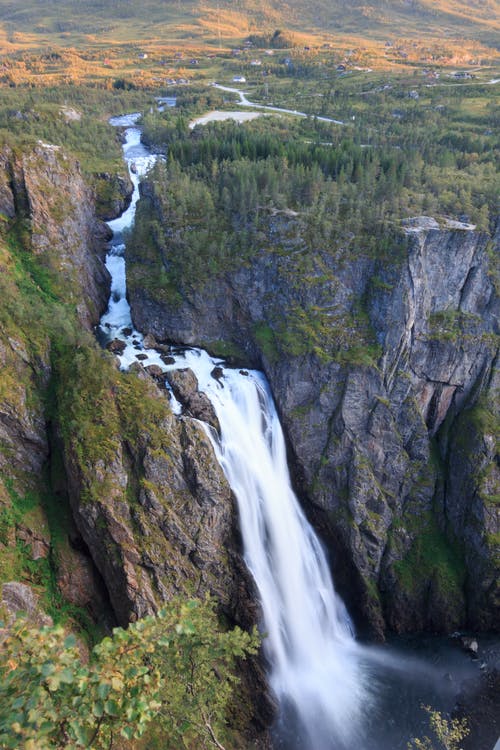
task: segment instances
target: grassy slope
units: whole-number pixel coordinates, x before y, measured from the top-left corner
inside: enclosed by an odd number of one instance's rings
[[[255,0],[144,0],[140,4],[130,0],[48,0],[42,3],[36,0],[0,0],[0,22],[5,31],[5,44],[36,46],[46,44],[87,44],[92,41],[125,42],[131,39],[179,39],[216,42],[219,37],[224,40],[240,37],[251,31],[283,27],[324,36],[353,35],[381,40],[402,36],[418,36],[474,38],[494,46],[500,29],[500,5],[498,0],[375,0],[368,2],[357,0],[316,0],[312,4],[301,0],[289,0],[285,2]]]

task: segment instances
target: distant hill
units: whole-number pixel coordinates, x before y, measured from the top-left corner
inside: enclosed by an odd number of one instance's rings
[[[385,35],[435,35],[440,32],[447,32],[455,36],[459,30],[467,36],[486,39],[493,43],[496,32],[500,29],[500,3],[496,0],[371,0],[320,0],[310,3],[299,0],[289,0],[289,5],[297,14],[308,19],[319,28],[325,28],[350,33],[364,33],[377,39]],[[499,45],[500,41],[497,35],[496,40]]]
[[[0,26],[4,29],[6,43],[22,39],[32,44],[67,40],[72,43],[96,36],[118,42],[155,37],[183,38],[204,41],[232,40],[248,33],[281,27],[308,34],[365,37],[376,41],[398,37],[439,37],[476,39],[497,48],[500,44],[500,2],[496,0],[313,0],[291,0],[287,2],[256,0],[116,0],[0,0]]]

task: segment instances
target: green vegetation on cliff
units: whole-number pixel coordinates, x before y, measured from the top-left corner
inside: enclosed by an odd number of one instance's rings
[[[406,522],[407,528],[413,540],[409,551],[402,560],[394,564],[394,570],[399,582],[402,591],[410,593],[424,581],[433,589],[432,595],[451,606],[462,599],[465,580],[465,568],[463,552],[458,543],[452,544],[449,539],[438,526],[435,516],[429,512],[423,514],[419,517],[407,517]],[[420,571],[418,577],[414,574],[416,570]]]
[[[81,334],[74,310],[55,294],[50,277],[41,261],[29,250],[28,236],[21,233],[15,223],[8,233],[0,238],[0,261],[3,271],[0,275],[1,302],[0,309],[0,352],[2,356],[2,376],[0,390],[0,419],[11,428],[3,431],[0,441],[0,485],[6,492],[0,492],[0,584],[14,580],[21,580],[31,585],[41,598],[40,606],[57,621],[71,621],[74,627],[88,629],[90,636],[95,635],[90,617],[85,610],[66,601],[59,588],[57,581],[60,563],[70,553],[68,536],[71,526],[67,501],[59,495],[62,468],[56,469],[57,449],[52,445],[52,470],[48,463],[48,446],[43,443],[45,420],[58,420],[51,406],[50,351],[55,343],[65,339],[74,345]],[[33,466],[37,466],[37,473],[33,474]],[[39,428],[40,436],[33,434]]]
[[[0,182],[5,213],[0,235],[0,366],[0,582],[30,594],[37,607],[28,611],[29,621],[5,627],[0,658],[3,690],[0,729],[2,747],[121,747],[216,747],[228,734],[226,714],[236,679],[233,675],[235,659],[255,652],[256,639],[237,630],[221,629],[211,604],[178,599],[156,618],[140,619],[126,631],[116,630],[112,639],[100,640],[113,621],[136,618],[123,592],[126,585],[137,583],[133,571],[116,595],[124,609],[113,613],[96,566],[74,521],[77,508],[99,514],[96,531],[104,537],[100,555],[122,573],[137,552],[133,546],[135,525],[147,515],[137,502],[141,493],[163,503],[168,514],[171,496],[143,470],[144,457],[161,464],[156,473],[167,486],[161,471],[167,467],[177,479],[179,456],[171,456],[168,427],[172,416],[167,400],[149,379],[119,372],[111,355],[101,349],[88,329],[98,310],[89,313],[81,299],[91,308],[99,304],[84,285],[89,266],[92,270],[100,248],[93,246],[95,219],[90,204],[81,215],[67,194],[83,190],[79,171],[62,151],[49,149],[46,161],[29,140],[0,152],[12,181]],[[148,552],[160,556],[159,564],[179,566],[178,580],[157,581],[162,597],[156,590],[141,611],[152,612],[174,592],[205,592],[198,572],[159,528]],[[71,232],[56,233],[68,219],[90,235],[82,256],[71,244]],[[106,508],[119,513],[123,507],[135,510],[121,529],[123,536],[113,537],[115,517],[106,516]],[[113,473],[117,456],[123,457],[126,485],[117,487]],[[38,172],[57,181],[60,191],[48,197]],[[86,646],[67,634],[73,632],[96,645],[87,664],[85,660]],[[178,491],[179,506],[187,504],[187,486]],[[35,222],[35,212],[42,205],[44,229]],[[38,629],[49,615],[56,623],[55,628]],[[250,707],[241,723],[249,722]],[[221,557],[230,554],[221,546]],[[151,583],[140,581],[146,591]]]
[[[75,87],[64,85],[35,89],[20,87],[3,87],[0,108],[0,146],[8,144],[20,153],[38,141],[62,147],[78,159],[83,172],[96,194],[98,211],[109,219],[124,201],[128,178],[122,157],[121,145],[116,130],[107,123],[108,117],[144,108],[151,99],[151,93],[138,92],[106,91],[84,85]],[[61,220],[65,214],[61,212]]]
[[[3,641],[0,656],[0,743],[3,748],[34,750],[65,748],[130,748],[128,741],[144,737],[148,748],[221,748],[228,735],[226,716],[228,705],[238,681],[234,673],[236,660],[256,652],[257,638],[236,628],[228,633],[221,630],[210,601],[188,601],[174,600],[155,617],[148,617],[130,625],[126,630],[118,628],[93,648],[87,661],[83,662],[78,642],[61,627],[34,628],[21,619],[11,625]]]
[[[463,548],[445,535],[429,507],[434,482],[416,488],[429,502],[420,518],[398,518],[394,505],[407,482],[385,491],[411,444],[425,439],[408,434],[384,385],[368,382],[382,373],[382,337],[376,335],[369,311],[384,316],[407,250],[400,220],[422,213],[474,222],[482,231],[492,228],[497,195],[497,87],[487,82],[495,75],[470,62],[480,79],[445,77],[444,60],[452,66],[448,45],[399,42],[373,53],[388,60],[379,71],[366,70],[371,52],[346,38],[341,47],[311,50],[296,33],[259,30],[252,43],[269,46],[275,56],[249,50],[181,62],[182,53],[151,42],[148,59],[133,43],[109,49],[92,40],[92,51],[24,53],[16,26],[28,11],[4,2],[8,52],[1,69],[0,139],[20,161],[39,140],[74,152],[94,190],[101,215],[113,214],[125,200],[119,137],[105,122],[109,115],[141,109],[146,140],[167,152],[144,189],[130,243],[129,287],[172,309],[212,292],[220,281],[257,267],[253,301],[257,312],[237,341],[208,339],[210,350],[243,358],[246,335],[271,368],[292,363],[287,389],[306,392],[304,403],[290,402],[304,424],[290,443],[320,445],[323,423],[356,441],[365,437],[360,426],[335,425],[334,401],[339,420],[365,408],[370,415],[369,444],[387,464],[374,470],[360,462],[358,475],[370,473],[365,497],[349,482],[350,456],[337,468],[325,453],[314,492],[331,495],[334,482],[344,476],[338,503],[366,500],[367,515],[348,519],[352,530],[377,555],[382,549],[390,515],[402,534],[392,569],[402,609],[453,610],[445,621],[461,623],[465,573]],[[186,424],[167,433],[173,419],[168,404],[151,380],[121,373],[78,322],[84,280],[63,252],[48,229],[71,224],[67,185],[56,191],[49,180],[35,179],[40,194],[57,193],[53,202],[41,200],[35,224],[19,170],[12,168],[0,183],[2,235],[0,242],[0,429],[0,483],[0,583],[14,579],[28,583],[40,598],[40,608],[70,628],[90,632],[88,604],[68,602],[74,571],[89,563],[88,541],[121,623],[153,609],[173,593],[215,590],[228,617],[234,616],[234,564],[225,533],[202,537],[221,520],[200,506],[193,512],[191,485],[203,482],[198,467],[207,468],[209,446]],[[32,747],[43,746],[42,733],[55,743],[112,744],[140,735],[163,699],[169,702],[158,731],[142,736],[148,747],[216,745],[223,732],[228,666],[221,652],[203,679],[215,717],[211,718],[197,688],[191,717],[179,716],[177,699],[186,705],[186,689],[171,681],[176,694],[165,693],[155,666],[156,647],[177,647],[182,610],[165,645],[158,620],[146,619],[95,647],[88,666],[79,664],[71,642],[63,644],[60,630],[13,636],[17,671],[6,661],[4,688],[7,695],[6,742],[24,742],[43,712]],[[229,82],[235,73],[247,75],[253,100],[304,110],[310,117],[266,116],[245,125],[226,123],[188,129],[190,115],[214,108],[234,108],[235,95],[205,85],[212,77]],[[440,309],[429,316],[431,344],[449,343],[480,330],[480,316]],[[158,5],[149,1],[140,10],[130,2],[114,27],[106,13],[116,2],[92,4],[102,32],[126,42],[125,26],[139,14],[164,22]],[[478,498],[481,512],[498,504],[498,478],[492,461],[469,472],[476,485],[464,487],[463,496]],[[31,12],[45,12],[33,34],[82,41],[82,17],[54,20],[51,0]],[[223,2],[208,12],[212,43],[215,30],[241,44],[240,10]],[[324,384],[314,394],[307,389],[330,368],[343,382],[368,374],[347,406]],[[475,443],[494,435],[491,411],[479,403],[459,424]],[[374,4],[343,6],[342,18],[362,29],[368,17],[377,34],[388,30]],[[40,674],[49,690],[20,698],[15,687],[24,674]],[[126,674],[129,704],[122,704],[124,680],[96,695],[104,668]],[[161,114],[151,107],[154,94],[177,94],[177,108]],[[124,666],[118,659],[136,636],[149,638],[145,662],[141,644]],[[480,524],[487,554],[499,540],[492,525]],[[199,608],[201,631],[218,632],[212,613]],[[186,20],[196,3],[168,7],[169,17]],[[170,441],[187,444],[182,477]],[[366,580],[366,598],[379,607],[375,575]],[[186,664],[161,662],[169,674],[184,675]],[[308,382],[297,379],[296,360],[309,364]],[[65,85],[37,89],[43,79],[54,83],[68,69]],[[32,643],[51,652],[41,668]],[[84,530],[76,535],[69,500]],[[401,446],[386,439],[402,427]],[[189,655],[193,666],[206,666],[204,657]],[[490,35],[478,10],[481,37]],[[224,503],[210,495],[210,505],[220,510]],[[487,61],[493,52],[472,46]],[[342,119],[343,125],[320,120],[316,116]],[[475,450],[463,450],[468,462],[474,463]],[[398,373],[388,377],[403,392]],[[404,3],[390,4],[400,18]],[[266,21],[275,25],[277,7]],[[83,77],[93,85],[74,86]],[[97,304],[87,320],[96,320]]]

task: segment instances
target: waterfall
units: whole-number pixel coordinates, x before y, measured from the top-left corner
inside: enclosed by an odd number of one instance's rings
[[[300,750],[336,750],[340,748],[361,750],[361,725],[370,700],[361,651],[354,640],[352,626],[344,605],[334,590],[328,566],[322,547],[302,511],[292,489],[287,463],[284,437],[267,381],[260,372],[241,373],[231,369],[223,369],[223,376],[218,382],[209,375],[214,363],[205,353],[193,351],[183,355],[183,366],[189,366],[197,375],[201,389],[208,395],[216,411],[221,430],[220,439],[210,431],[216,454],[237,499],[245,561],[256,583],[263,613],[264,648],[269,662],[270,684],[286,716],[296,724],[295,737],[289,739],[289,745]]]
[[[245,561],[255,581],[261,602],[263,642],[269,666],[270,685],[280,704],[286,747],[298,750],[362,750],[360,730],[369,699],[361,652],[355,642],[351,623],[344,605],[334,590],[324,552],[314,532],[306,519],[292,490],[287,464],[284,438],[268,384],[263,374],[255,371],[243,372],[223,367],[223,378],[217,380],[210,375],[214,367],[225,364],[199,349],[189,349],[175,355],[175,363],[166,366],[156,350],[143,348],[143,335],[133,329],[126,293],[126,274],[122,232],[133,223],[140,179],[156,159],[140,144],[140,131],[134,126],[136,115],[112,119],[112,124],[126,126],[124,155],[130,167],[133,161],[134,191],[130,207],[120,218],[109,223],[114,235],[106,263],[112,277],[111,294],[108,310],[101,319],[100,337],[109,340],[118,338],[126,345],[119,358],[122,369],[127,369],[140,353],[143,364],[158,364],[164,371],[188,366],[196,373],[200,388],[210,399],[216,411],[221,428],[220,437],[207,427],[216,455],[237,498]]]
[[[280,724],[274,747],[286,750],[406,750],[409,737],[425,735],[420,707],[423,703],[449,713],[455,704],[465,677],[474,677],[474,663],[463,665],[464,656],[448,643],[428,647],[430,659],[410,655],[413,650],[357,645],[346,609],[335,593],[322,547],[304,515],[291,488],[283,436],[267,381],[262,373],[233,370],[201,350],[189,349],[175,353],[175,363],[166,366],[157,350],[145,347],[143,334],[134,330],[127,298],[123,232],[133,224],[140,180],[157,159],[141,145],[137,114],[111,119],[111,124],[126,128],[123,149],[134,187],[130,208],[119,218],[109,223],[114,234],[106,262],[112,278],[110,302],[96,335],[103,343],[118,338],[124,343],[119,357],[121,369],[127,369],[139,356],[144,365],[155,364],[164,370],[190,366],[215,408],[221,428],[220,436],[205,426],[222,467],[237,499],[245,560],[255,580],[261,602],[263,643],[269,666],[269,682],[280,704]],[[498,664],[499,645],[494,640],[492,664]],[[222,367],[222,377],[216,380],[211,374],[214,366]],[[181,405],[172,397],[172,409],[180,413]]]

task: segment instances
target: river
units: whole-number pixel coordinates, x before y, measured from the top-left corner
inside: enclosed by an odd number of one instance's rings
[[[479,660],[474,660],[451,639],[424,639],[416,641],[418,656],[408,640],[386,646],[362,645],[356,640],[347,610],[335,591],[323,547],[305,518],[291,486],[282,431],[266,378],[261,372],[234,370],[200,349],[174,350],[174,363],[166,366],[157,350],[145,347],[143,334],[134,329],[126,293],[126,272],[123,230],[133,225],[140,181],[157,159],[141,144],[138,113],[110,120],[114,126],[125,128],[124,156],[130,168],[134,189],[131,205],[121,217],[109,223],[113,236],[106,262],[112,278],[109,306],[100,323],[100,341],[121,340],[125,346],[119,357],[121,369],[128,369],[140,354],[142,365],[156,364],[163,370],[190,366],[214,406],[221,426],[220,439],[207,427],[217,457],[237,498],[245,561],[254,578],[262,605],[264,642],[270,686],[280,702],[280,719],[274,731],[274,747],[286,750],[406,750],[408,739],[425,734],[428,725],[419,705],[428,704],[443,712],[451,711],[466,681],[479,675],[483,660],[489,668],[498,662],[498,650],[485,638]],[[222,367],[222,377],[216,380],[211,374],[214,366]],[[180,414],[182,406],[172,399],[173,410]],[[491,744],[474,747],[474,750],[491,750]]]

